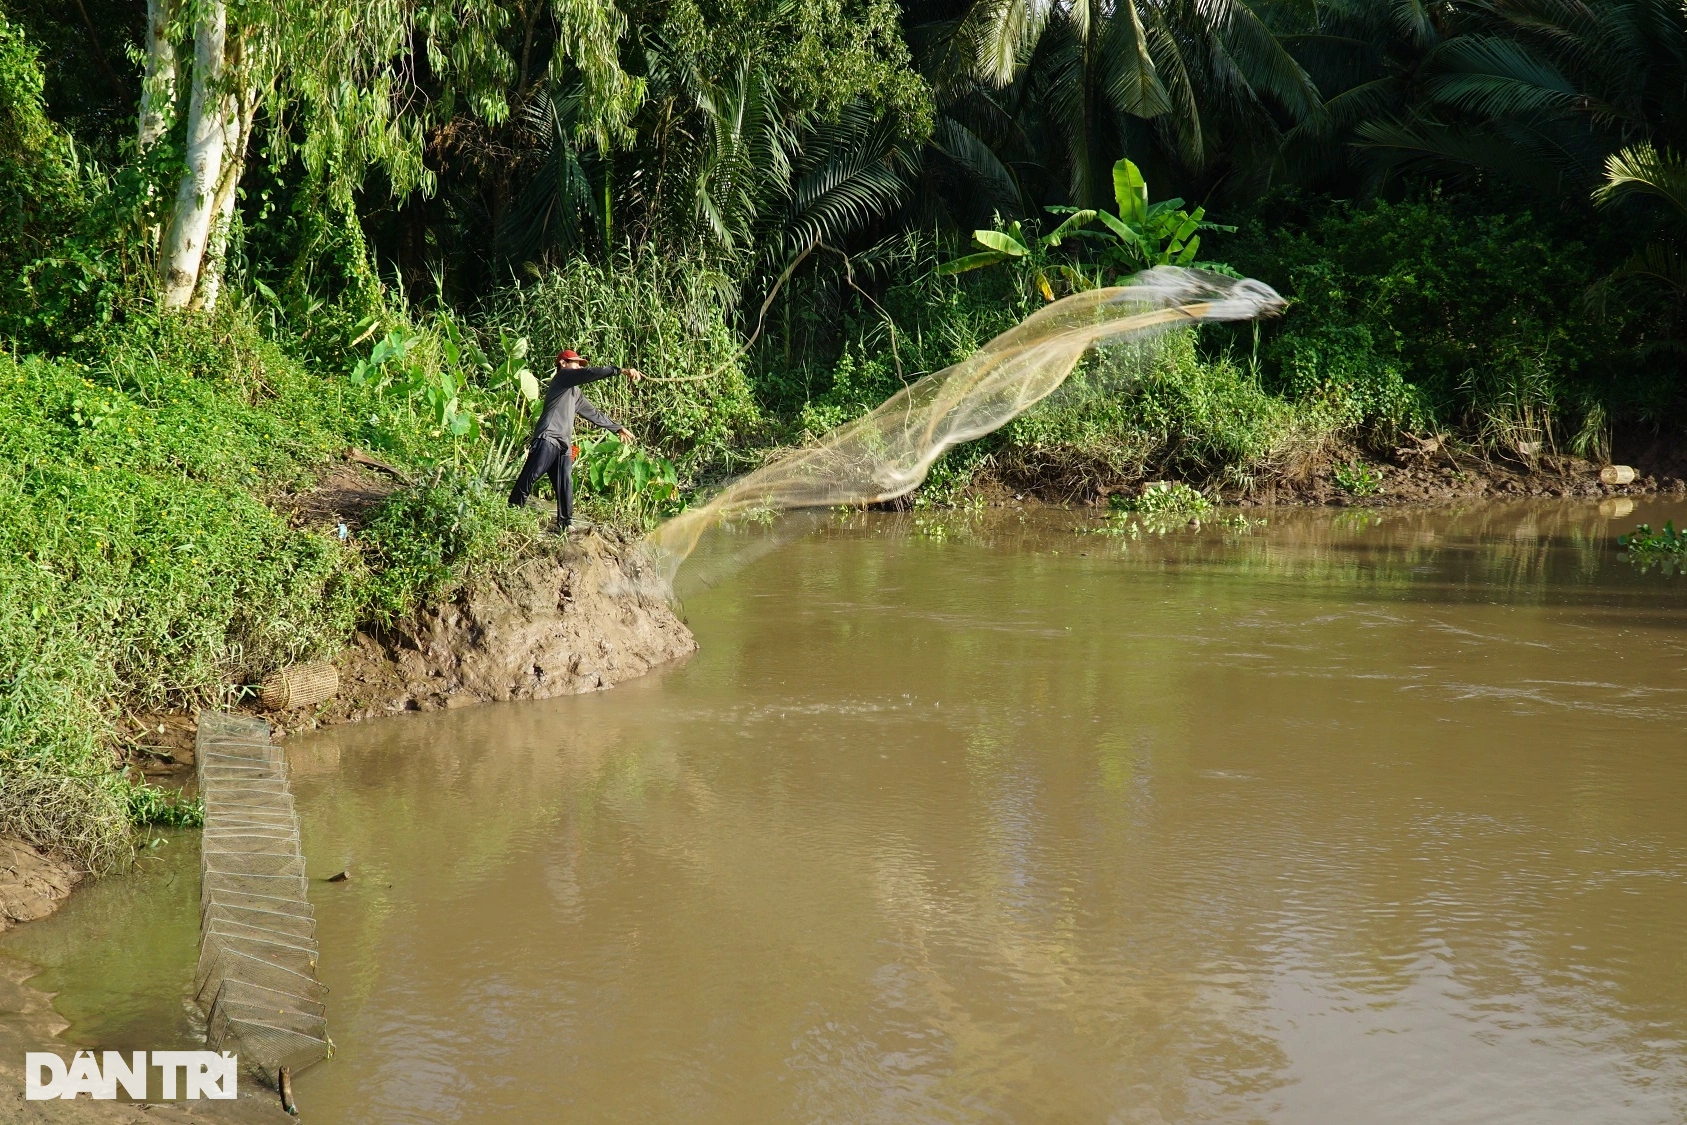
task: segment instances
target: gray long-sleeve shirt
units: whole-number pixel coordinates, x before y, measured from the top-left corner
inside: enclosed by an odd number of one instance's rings
[[[544,405],[533,434],[533,440],[548,439],[566,445],[572,439],[576,414],[606,430],[619,431],[622,427],[596,408],[583,394],[582,385],[619,375],[623,371],[618,366],[559,369],[546,393]]]

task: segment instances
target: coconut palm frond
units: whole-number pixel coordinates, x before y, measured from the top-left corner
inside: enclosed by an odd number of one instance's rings
[[[969,41],[974,57],[977,77],[983,82],[998,87],[1005,86],[1012,81],[1044,30],[1051,5],[1030,0],[984,0],[974,8],[977,15],[963,22],[963,30],[970,32]]]
[[[943,114],[937,121],[931,141],[934,148],[965,171],[982,190],[990,207],[1011,218],[1024,214],[1023,194],[1018,179],[1000,159],[994,150],[968,128],[952,117]]]
[[[1492,131],[1470,126],[1453,126],[1429,122],[1364,122],[1356,131],[1355,147],[1365,152],[1387,171],[1424,170],[1460,177],[1482,172],[1497,173],[1520,182],[1542,184],[1558,182],[1562,173],[1558,167]]]
[[[1156,117],[1172,110],[1170,97],[1160,79],[1147,45],[1147,35],[1135,0],[1120,0],[1112,19],[1108,21],[1102,37],[1103,87],[1110,102],[1120,112],[1143,118]]]
[[[695,183],[695,212],[721,249],[730,255],[751,244],[755,222],[770,192],[769,186],[789,182],[791,137],[778,115],[768,81],[745,60],[727,82],[718,86],[700,84],[694,97],[707,125],[705,157]]]
[[[892,122],[869,106],[858,102],[845,108],[836,122],[817,127],[799,143],[799,165],[774,229],[767,232],[764,242],[787,262],[821,241],[836,243],[897,209],[906,199],[917,167],[911,157],[898,143]]]
[[[1149,49],[1172,103],[1172,112],[1156,120],[1171,147],[1191,168],[1200,169],[1206,164],[1205,132],[1194,80],[1177,39],[1162,21],[1157,20],[1149,27]]]
[[[1432,4],[1427,0],[1393,0],[1389,5],[1389,16],[1397,32],[1415,44],[1421,46],[1431,45],[1440,38],[1431,10]]]
[[[1427,63],[1438,71],[1425,84],[1430,100],[1482,117],[1500,118],[1560,114],[1599,114],[1611,117],[1623,116],[1618,110],[1584,93],[1557,67],[1530,52],[1518,41],[1489,36],[1468,36],[1448,41],[1431,54]]]
[[[1663,199],[1680,216],[1687,217],[1687,160],[1668,149],[1658,149],[1649,142],[1628,146],[1610,155],[1605,162],[1603,182],[1593,192],[1594,203],[1601,205],[1609,205],[1629,195],[1640,194]]]
[[[1250,94],[1270,94],[1297,121],[1313,117],[1321,110],[1322,98],[1315,82],[1279,39],[1242,0],[1227,0],[1219,10],[1223,15],[1215,21],[1224,50],[1233,61]]]
[[[583,155],[574,143],[582,94],[577,89],[558,95],[543,89],[536,91],[521,108],[519,121],[533,144],[536,161],[534,171],[507,216],[499,234],[514,258],[536,258],[549,246],[565,253],[575,249],[601,228],[602,215],[597,193],[593,188]]]
[[[1609,280],[1614,283],[1636,281],[1661,283],[1679,295],[1687,295],[1687,258],[1675,246],[1654,242],[1643,247],[1609,275]]]

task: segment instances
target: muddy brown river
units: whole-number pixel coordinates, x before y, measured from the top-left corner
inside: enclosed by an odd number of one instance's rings
[[[303,1119],[326,1122],[1680,1122],[1687,1110],[1687,577],[1637,572],[1611,541],[1641,518],[1683,520],[1687,507],[1654,503],[1616,520],[1589,506],[1486,506],[1461,513],[1274,512],[1265,524],[1078,535],[1099,521],[1076,513],[839,517],[686,599],[701,652],[668,670],[594,696],[401,717],[288,742],[312,876],[351,875],[312,885],[336,1057],[296,1079]],[[197,895],[189,837],[160,847],[149,876],[80,893],[61,915],[0,940],[0,952],[39,964],[78,1045],[156,1047],[184,1037]]]

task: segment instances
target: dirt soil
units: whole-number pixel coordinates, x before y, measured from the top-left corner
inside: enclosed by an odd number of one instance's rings
[[[294,525],[332,530],[343,523],[350,532],[358,530],[379,505],[398,487],[401,477],[397,470],[358,450],[346,450],[340,460],[325,464],[307,490],[269,497],[269,503],[274,509],[288,516]]]
[[[1342,487],[1332,471],[1305,479],[1269,482],[1225,498],[1242,506],[1286,504],[1381,506],[1432,504],[1494,499],[1638,496],[1660,492],[1687,493],[1687,484],[1680,477],[1641,475],[1627,485],[1606,485],[1599,480],[1600,466],[1574,458],[1544,458],[1534,469],[1456,458],[1440,449],[1420,456],[1404,457],[1394,463],[1371,464],[1366,467],[1378,475],[1375,492],[1360,494]]]
[[[613,531],[591,530],[569,539],[552,557],[530,559],[510,571],[465,589],[447,605],[431,608],[391,631],[360,634],[339,661],[341,684],[339,695],[318,709],[268,716],[278,732],[370,718],[406,711],[454,708],[488,702],[547,698],[608,688],[696,650],[696,641],[670,607],[632,540]]]
[[[294,731],[412,711],[451,709],[487,702],[547,698],[608,688],[696,650],[696,641],[671,608],[631,537],[606,529],[594,529],[573,535],[549,553],[472,583],[446,605],[430,608],[391,630],[360,632],[335,662],[341,678],[338,695],[318,707],[266,713],[278,739]],[[155,783],[189,787],[193,769],[194,720],[190,714],[141,712],[124,721],[127,764]]]
[[[68,863],[43,853],[16,837],[0,834],[0,933],[19,923],[44,917],[54,912],[68,896],[82,874]]]
[[[1418,448],[1400,449],[1391,460],[1365,457],[1356,452],[1302,467],[1297,473],[1260,478],[1246,487],[1226,487],[1216,490],[1219,501],[1243,507],[1296,506],[1344,506],[1379,507],[1464,503],[1486,499],[1628,497],[1660,493],[1687,494],[1687,454],[1672,460],[1661,456],[1634,459],[1635,480],[1623,485],[1607,485],[1600,480],[1601,466],[1578,458],[1542,456],[1532,464],[1499,462],[1454,453],[1432,439]],[[1026,483],[1002,479],[987,471],[974,483],[973,490],[989,504],[1023,503],[1032,496],[1044,502],[1108,504],[1110,494],[1135,495],[1145,486],[1143,482],[1106,486],[1084,485],[1076,496],[1058,489],[1051,493]],[[1360,466],[1364,472],[1343,482],[1336,470]],[[881,505],[895,510],[913,506],[911,497]],[[1184,481],[1214,496],[1203,479]]]

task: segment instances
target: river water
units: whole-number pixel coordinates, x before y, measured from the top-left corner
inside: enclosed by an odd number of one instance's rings
[[[1615,531],[1687,512],[1661,503],[1612,521],[1590,506],[1490,506],[1459,512],[1277,512],[1263,524],[1144,530],[1069,512],[851,516],[777,547],[685,603],[701,652],[672,668],[594,696],[403,717],[289,740],[311,874],[351,878],[312,884],[337,1057],[295,1081],[303,1112],[333,1122],[1675,1122],[1687,1109],[1687,577],[1637,572],[1614,549]],[[76,899],[59,918],[18,930],[0,949],[45,964],[76,1043],[181,1035],[180,976],[125,1004],[121,1035],[89,993],[122,962],[120,939],[91,937]],[[171,875],[137,914],[173,950],[198,898]]]

